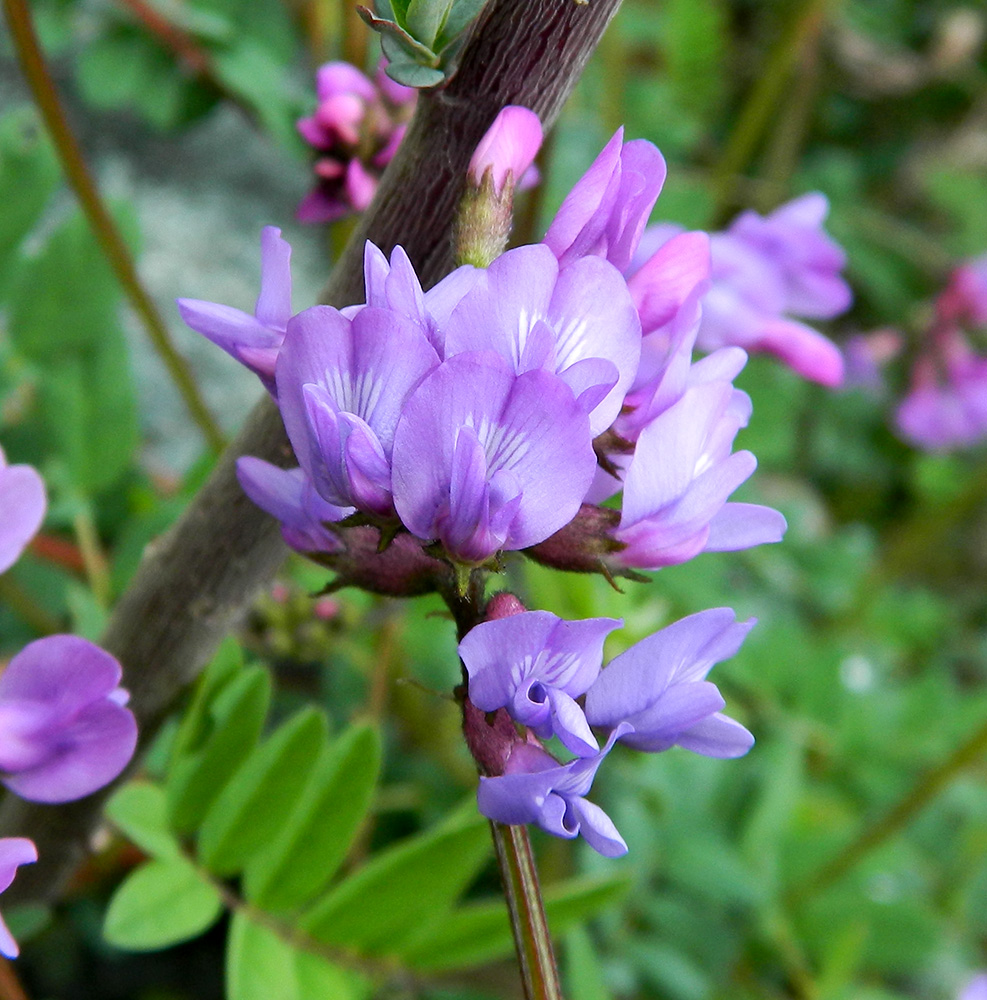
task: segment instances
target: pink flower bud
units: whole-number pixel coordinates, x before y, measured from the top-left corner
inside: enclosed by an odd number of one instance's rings
[[[500,194],[509,175],[515,184],[531,165],[541,145],[543,138],[541,123],[537,115],[527,108],[511,105],[502,109],[476,148],[470,163],[469,176],[476,185],[480,184],[488,168],[492,171],[492,177],[496,194]]]

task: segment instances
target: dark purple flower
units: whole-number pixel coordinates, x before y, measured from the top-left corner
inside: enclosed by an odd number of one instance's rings
[[[665,179],[666,169],[664,160],[655,146],[644,139],[623,143],[623,129],[619,129],[591,166],[566,197],[543,240],[563,264],[591,255],[603,257],[622,273],[626,272],[637,249],[640,238]]]
[[[261,288],[253,316],[233,307],[200,300],[180,298],[176,302],[182,318],[189,327],[212,341],[260,377],[266,388],[273,394],[275,365],[291,313],[290,245],[281,237],[281,229],[269,225],[261,231]]]
[[[287,432],[302,467],[324,499],[337,507],[353,507],[377,517],[392,518],[391,453],[396,427],[406,400],[425,374],[438,364],[438,357],[417,324],[389,310],[367,307],[349,319],[332,307],[316,306],[292,318],[278,361],[276,375],[279,403]]]
[[[322,498],[301,468],[285,470],[258,458],[246,456],[237,459],[237,476],[244,491],[255,504],[279,521],[283,538],[290,547],[301,553],[337,553],[344,547],[336,534],[324,525],[341,520],[354,512],[352,507],[343,508],[330,504]]]
[[[396,511],[407,528],[421,539],[439,539],[449,553],[462,562],[480,564],[501,549],[522,549],[546,538],[574,517],[597,466],[586,414],[566,384],[556,375],[537,369],[516,375],[509,361],[492,352],[470,352],[451,357],[428,375],[405,403],[393,442],[393,492]]]
[[[735,654],[755,621],[736,622],[733,610],[720,607],[691,615],[640,641],[607,665],[586,694],[585,712],[590,724],[611,729],[611,736],[639,750],[658,752],[676,745],[707,756],[726,758],[744,755],[753,743],[753,737],[742,725],[720,713],[725,703],[714,685],[704,679],[714,664]]]
[[[0,893],[9,888],[20,865],[37,862],[38,855],[34,843],[29,839],[17,837],[0,838]],[[19,953],[19,947],[0,916],[0,953],[11,959],[16,958]]]
[[[415,103],[417,91],[394,83],[380,70],[374,82],[355,67],[345,62],[324,64],[317,72],[316,81],[318,105],[314,113],[299,120],[297,126],[302,138],[319,153],[314,166],[317,184],[298,207],[297,219],[309,223],[330,222],[356,211],[364,210],[372,199],[381,173],[396,151]]]
[[[24,549],[40,528],[44,518],[47,505],[46,491],[41,477],[33,467],[26,465],[8,465],[2,448],[0,448],[0,573],[6,571],[17,561]]]
[[[619,857],[627,852],[626,844],[610,818],[601,808],[583,798],[589,791],[599,766],[623,731],[619,726],[600,752],[590,757],[579,758],[562,765],[541,747],[531,743],[517,743],[507,761],[504,775],[480,778],[477,799],[480,812],[494,821],[512,825],[535,823],[550,834],[568,839],[581,835],[596,850],[606,857]]]
[[[621,620],[605,618],[565,621],[545,611],[527,611],[479,624],[468,633],[459,646],[459,652],[469,676],[469,698],[479,709],[489,712],[504,707],[516,721],[528,726],[543,740],[556,734],[570,752],[585,756],[595,754],[599,748],[582,711],[574,699],[584,694],[599,673],[602,662],[603,644],[607,635],[622,624]]]
[[[137,729],[133,714],[125,706],[128,695],[119,685],[122,673],[120,665],[112,655],[86,640],[71,635],[56,635],[37,640],[18,653],[0,676],[0,778],[14,793],[33,802],[62,802],[84,797],[116,778],[130,760],[136,747]]]
[[[509,250],[473,277],[474,284],[451,314],[445,329],[445,352],[447,357],[469,351],[492,350],[509,360],[518,374],[540,368],[558,374],[590,413],[590,431],[595,436],[611,426],[637,371],[641,348],[640,322],[623,278],[613,266],[596,257],[581,258],[561,267],[550,249],[540,244]]]

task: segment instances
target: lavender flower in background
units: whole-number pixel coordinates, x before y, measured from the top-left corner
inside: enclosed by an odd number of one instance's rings
[[[135,717],[125,706],[129,694],[119,686],[122,673],[119,662],[108,653],[84,639],[68,635],[55,635],[32,642],[13,658],[0,677],[0,780],[23,799],[48,803],[63,802],[87,796],[119,775],[134,753],[137,736]]]
[[[529,611],[476,625],[460,643],[459,652],[469,676],[469,698],[483,712],[505,707],[516,721],[531,728],[541,740],[556,735],[571,752],[584,756],[596,753],[599,747],[575,699],[583,695],[598,676],[602,662],[603,644],[607,635],[622,624],[621,620],[605,618],[565,621],[547,611]]]
[[[30,839],[17,837],[0,838],[0,893],[4,892],[12,883],[19,866],[36,862],[38,858],[36,847]],[[11,959],[16,958],[19,953],[19,947],[2,918],[0,916],[0,953]]]
[[[0,573],[4,572],[14,564],[42,524],[47,506],[47,497],[43,481],[35,469],[27,465],[8,465],[2,448],[0,448]]]
[[[277,357],[284,339],[288,321],[292,314],[291,305],[290,245],[282,238],[280,229],[269,225],[261,231],[261,286],[253,317],[236,308],[201,300],[182,298],[177,300],[178,310],[185,323],[192,329],[206,337],[256,374],[271,393],[275,394],[274,374]]]
[[[987,356],[978,352],[970,336],[970,330],[987,325],[987,260],[987,256],[964,263],[954,270],[946,287],[934,304],[933,317],[913,366],[909,391],[898,407],[894,418],[900,436],[917,447],[933,451],[944,451],[977,445],[987,437]]]
[[[979,973],[972,978],[961,991],[956,1000],[987,1000],[987,973]]]
[[[313,114],[298,120],[297,127],[302,137],[318,154],[314,166],[316,185],[297,208],[297,219],[306,223],[327,223],[367,208],[375,192],[379,177],[396,152],[415,104],[417,92],[392,80],[379,68],[373,81],[348,62],[332,62],[322,66],[316,73],[317,108]]]
[[[750,352],[772,353],[804,377],[830,387],[839,386],[843,377],[843,359],[835,343],[797,318],[830,319],[849,308],[852,293],[840,273],[845,265],[845,253],[822,228],[829,206],[823,195],[814,192],[785,204],[764,218],[751,210],[740,215],[726,231],[711,235],[711,285],[703,300],[703,316],[696,343],[705,352],[734,344]],[[637,259],[643,266],[645,258],[682,231],[677,225],[661,224],[649,227],[642,240]]]

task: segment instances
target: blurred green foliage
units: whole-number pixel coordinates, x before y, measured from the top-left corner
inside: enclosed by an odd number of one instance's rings
[[[829,394],[758,358],[739,379],[754,401],[754,418],[740,440],[761,462],[744,498],[779,506],[791,527],[782,546],[701,557],[618,594],[601,578],[556,574],[511,558],[504,581],[530,605],[570,616],[623,616],[609,656],[676,617],[725,603],[760,620],[742,652],[713,676],[758,743],[747,758],[723,763],[675,750],[654,757],[615,751],[593,791],[631,846],[627,858],[608,862],[582,846],[535,837],[571,1000],[905,1000],[949,1000],[970,971],[987,965],[987,785],[983,754],[945,779],[870,851],[826,884],[817,879],[834,857],[912,795],[921,776],[938,769],[987,719],[987,478],[983,451],[937,457],[910,451],[887,430],[886,406],[905,385],[905,366],[889,370],[883,395],[858,389]],[[107,815],[120,836],[84,871],[71,897],[53,913],[9,914],[27,946],[19,967],[32,996],[148,1000],[300,1000],[318,996],[473,1000],[517,996],[509,936],[483,825],[466,805],[476,781],[448,692],[459,680],[453,629],[436,600],[401,605],[345,591],[313,610],[324,572],[292,560],[275,591],[259,600],[238,643],[230,639],[146,764],[146,774],[117,794]],[[716,229],[744,206],[766,211],[794,194],[820,189],[831,199],[830,231],[847,247],[855,310],[828,330],[837,339],[883,324],[916,337],[930,297],[957,258],[987,251],[987,157],[984,153],[987,10],[937,1],[626,0],[554,134],[535,211],[543,225],[615,127],[658,143],[670,166],[655,218]],[[86,226],[61,191],[58,164],[31,110],[16,106],[0,116],[0,429],[9,458],[39,465],[53,497],[42,543],[0,582],[2,653],[53,627],[96,633],[105,611],[79,551],[86,523],[95,526],[114,596],[123,590],[146,545],[179,515],[210,463],[166,482],[147,471],[116,285]],[[320,60],[363,52],[367,44],[342,5],[326,0],[200,0],[109,3],[37,0],[34,14],[75,108],[95,121],[114,114],[175,140],[221,107],[236,106],[299,177],[306,171],[293,119],[315,106],[308,82]],[[140,243],[132,205],[115,207],[133,247]]]

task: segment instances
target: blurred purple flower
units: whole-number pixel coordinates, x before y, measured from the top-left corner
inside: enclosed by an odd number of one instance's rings
[[[636,749],[658,753],[676,745],[706,756],[729,758],[746,754],[754,739],[742,725],[720,713],[725,704],[716,686],[704,679],[714,664],[735,654],[756,620],[737,622],[731,608],[718,608],[691,615],[649,636],[615,658],[601,673],[586,695],[585,714],[590,724],[611,729],[611,736]]]
[[[391,452],[397,423],[408,396],[439,359],[417,325],[390,310],[367,307],[349,319],[333,307],[317,306],[304,311],[291,319],[277,365],[278,400],[285,426],[300,464],[324,500],[337,507],[354,507],[375,517],[390,518],[394,513],[391,483]]]
[[[987,1000],[987,973],[979,973],[972,978],[965,986],[958,995],[957,1000]]]
[[[0,573],[4,572],[14,564],[42,525],[47,505],[46,491],[41,477],[33,467],[24,464],[8,465],[2,448],[0,448]]]
[[[476,625],[460,643],[459,652],[469,676],[469,698],[478,709],[488,712],[504,707],[517,722],[527,725],[543,740],[556,734],[568,750],[581,756],[595,755],[599,748],[582,711],[574,699],[584,694],[599,674],[602,662],[603,644],[607,635],[623,623],[618,619],[598,618],[567,622],[545,611],[527,611]]]
[[[299,120],[297,126],[302,138],[319,153],[314,166],[317,184],[298,207],[297,218],[306,223],[327,223],[367,207],[375,192],[379,176],[396,151],[415,103],[417,92],[392,81],[379,69],[374,82],[355,67],[345,62],[332,62],[321,67],[316,74],[317,107],[314,113]]]
[[[180,315],[190,328],[205,336],[256,374],[271,393],[275,394],[274,372],[277,358],[291,314],[290,246],[281,236],[281,230],[269,225],[261,231],[261,287],[253,317],[236,308],[200,300],[181,298],[176,301]]]
[[[541,747],[531,743],[517,743],[507,760],[504,774],[497,776],[481,776],[477,795],[478,807],[482,814],[497,822],[514,825],[535,823],[550,834],[568,839],[581,835],[596,850],[606,857],[619,857],[627,852],[626,844],[610,818],[601,808],[583,798],[589,791],[599,766],[624,730],[617,726],[603,749],[593,756],[579,758],[562,765]]]
[[[440,539],[448,552],[464,563],[481,563],[501,549],[520,549],[542,541],[573,518],[592,479],[596,463],[586,412],[560,377],[539,369],[516,375],[510,362],[493,352],[465,352],[447,360],[427,376],[406,402],[393,440],[393,491],[396,510],[405,526],[421,539]]]
[[[123,671],[115,658],[94,644],[73,635],[55,635],[32,642],[13,658],[0,677],[0,778],[18,796],[33,801],[55,803],[84,797],[116,778],[130,760],[136,747],[137,729],[133,714],[125,706],[129,694],[118,685]]]
[[[501,109],[475,150],[469,166],[469,177],[474,185],[479,186],[486,172],[490,171],[495,192],[499,197],[508,179],[515,187],[531,166],[542,144],[543,134],[540,120],[534,112],[522,106],[510,105]]]
[[[37,862],[38,855],[34,843],[29,839],[17,837],[0,838],[0,893],[4,892],[12,883],[18,867],[22,865]],[[11,959],[16,958],[19,953],[19,947],[2,918],[0,916],[0,953]]]
[[[319,494],[302,468],[282,469],[258,458],[246,456],[237,459],[237,476],[246,495],[258,506],[280,522],[282,536],[290,548],[302,553],[336,553],[343,548],[341,541],[325,524],[339,521],[355,511],[352,507],[339,507],[326,502]]]

